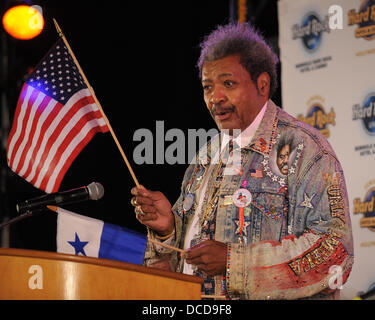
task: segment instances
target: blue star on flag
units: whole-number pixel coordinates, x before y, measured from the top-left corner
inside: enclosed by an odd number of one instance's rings
[[[75,251],[75,255],[79,255],[77,254],[82,253],[85,257],[86,255],[84,248],[88,243],[88,241],[80,241],[80,240],[77,233],[75,233],[75,241],[68,241],[68,243],[74,247]]]

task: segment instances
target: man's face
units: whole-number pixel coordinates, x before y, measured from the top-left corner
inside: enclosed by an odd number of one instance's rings
[[[204,99],[207,106],[219,129],[230,129],[228,130],[239,129],[244,130],[250,125],[264,104],[268,97],[261,96],[258,91],[247,70],[242,67],[239,56],[233,55],[218,60],[205,62],[202,69],[202,84],[204,92]]]
[[[277,156],[277,164],[280,171],[283,175],[287,175],[288,173],[288,163],[290,152],[290,146],[291,145],[287,144],[283,146]]]

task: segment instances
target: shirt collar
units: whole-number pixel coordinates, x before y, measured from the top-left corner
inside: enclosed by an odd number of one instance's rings
[[[261,109],[256,117],[251,124],[236,137],[234,138],[234,142],[241,148],[243,148],[250,144],[250,143],[258,128],[262,120],[266,110],[268,101],[266,101],[266,102]],[[222,137],[221,152],[226,147],[231,137],[232,136],[222,133]]]
[[[274,104],[272,100],[268,100],[256,117],[260,122],[255,130],[255,133],[247,145],[241,144],[245,150],[251,150],[264,155],[269,153],[276,137],[276,132],[278,120],[278,112],[279,108]],[[220,133],[207,143],[206,148],[201,148],[198,154],[198,161],[205,166],[211,163],[211,156],[215,154],[218,150],[222,151],[229,141],[230,137],[221,133]],[[221,149],[219,144],[220,139],[223,139],[221,145]],[[263,110],[263,115],[261,114]],[[248,128],[244,130],[247,131]]]

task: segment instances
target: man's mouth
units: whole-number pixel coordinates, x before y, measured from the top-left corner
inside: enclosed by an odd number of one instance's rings
[[[229,119],[234,111],[234,106],[231,106],[231,107],[216,109],[214,109],[212,113],[215,119],[222,121]]]

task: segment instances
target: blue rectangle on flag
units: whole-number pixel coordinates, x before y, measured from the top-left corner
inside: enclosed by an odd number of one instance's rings
[[[99,250],[99,258],[111,259],[131,263],[142,265],[143,263],[147,240],[146,236],[134,231],[130,229],[107,223],[104,223]]]

